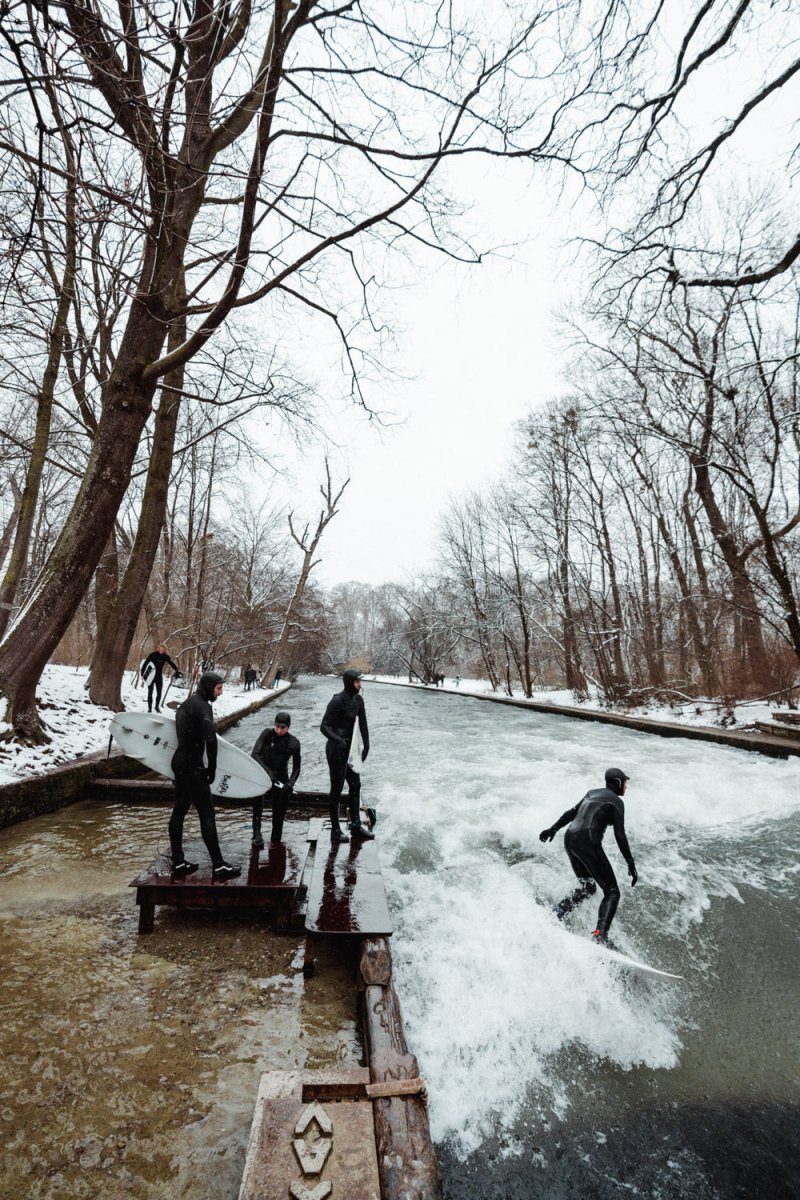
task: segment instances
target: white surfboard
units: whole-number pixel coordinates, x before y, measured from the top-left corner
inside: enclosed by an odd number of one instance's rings
[[[110,725],[110,732],[119,746],[130,756],[146,764],[149,768],[170,779],[175,779],[170,763],[177,746],[177,734],[173,714],[151,714],[140,712],[124,712],[114,715]],[[218,754],[215,779],[211,786],[212,795],[234,799],[250,799],[263,794],[271,787],[270,778],[260,765],[249,755],[218,736],[217,741]]]
[[[156,673],[156,667],[154,662],[145,663],[143,662],[140,671],[143,683],[147,686],[153,681]]]
[[[632,959],[618,951],[601,946],[597,948],[601,953],[624,969],[633,971],[646,976],[670,980],[683,980],[683,976],[670,973],[650,966]]]

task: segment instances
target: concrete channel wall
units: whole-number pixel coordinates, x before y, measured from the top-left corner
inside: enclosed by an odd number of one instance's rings
[[[411,687],[431,694],[453,696],[515,707],[541,714],[562,716],[580,720],[606,723],[660,736],[701,740],[780,758],[800,755],[800,742],[763,733],[749,733],[706,726],[690,726],[654,719],[576,707],[447,689],[437,689],[433,684],[426,688],[400,681],[368,679],[370,686],[377,684],[389,686]]]
[[[101,750],[64,764],[43,774],[28,777],[0,787],[0,828],[52,811],[81,799],[86,785],[93,780],[106,778],[133,778],[146,773],[147,769],[142,763],[128,757],[118,750],[112,750],[111,754]],[[289,688],[284,688],[277,692],[269,692],[250,704],[216,721],[217,732],[223,733],[243,718],[281,697]]]

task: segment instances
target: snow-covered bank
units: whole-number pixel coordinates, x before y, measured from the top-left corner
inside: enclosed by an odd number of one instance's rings
[[[677,725],[714,727],[735,730],[746,730],[757,722],[770,720],[773,710],[779,708],[776,700],[742,701],[729,708],[717,699],[695,698],[676,702],[672,705],[656,703],[627,707],[607,708],[595,694],[585,701],[576,700],[573,692],[566,689],[538,689],[528,701],[520,689],[513,692],[514,703],[535,705],[550,704],[561,707],[570,707],[586,711],[609,712],[631,717],[644,718]],[[365,675],[365,680],[417,688],[424,691],[446,691],[458,694],[509,699],[506,689],[493,689],[486,679],[462,678],[458,684],[449,676],[438,690],[433,684],[409,683],[406,676]]]
[[[88,667],[47,665],[37,690],[37,698],[42,721],[51,741],[43,746],[26,747],[13,742],[0,742],[0,785],[45,772],[67,762],[106,748],[108,744],[108,725],[113,714],[109,709],[91,703],[85,688],[88,675]],[[245,708],[266,694],[262,689],[245,692],[243,684],[227,684],[213,708],[218,720]],[[147,710],[147,691],[142,685],[134,686],[134,672],[126,672],[122,688],[122,699],[127,710]],[[172,686],[167,702],[183,700],[187,694],[186,689]],[[288,682],[278,685],[277,694],[289,688]],[[0,735],[10,727],[0,719]],[[165,676],[165,691],[169,681]]]

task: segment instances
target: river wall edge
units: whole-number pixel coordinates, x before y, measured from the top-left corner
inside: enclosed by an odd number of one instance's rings
[[[113,778],[134,778],[147,772],[147,768],[140,762],[127,756],[118,750],[107,751],[99,750],[63,764],[49,771],[0,786],[0,829],[10,826],[71,804],[82,798],[86,785],[94,779]],[[254,702],[215,721],[217,732],[223,733],[244,718],[276,700],[291,688],[290,683],[275,691],[271,691]]]

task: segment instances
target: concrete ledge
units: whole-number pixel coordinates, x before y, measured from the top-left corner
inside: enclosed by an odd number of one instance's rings
[[[615,725],[664,737],[672,737],[706,741],[780,758],[800,755],[800,742],[792,741],[790,736],[784,737],[719,729],[707,726],[686,726],[654,719],[526,700],[439,689],[432,685],[426,688],[404,682],[369,679],[369,685],[384,684],[391,686],[412,687],[430,694],[453,696],[515,707],[541,714],[548,714]]]
[[[39,775],[31,776],[0,787],[0,829],[47,812],[55,811],[82,798],[86,786],[94,779],[123,778],[135,778],[148,770],[140,761],[129,758],[118,750],[112,750],[110,757],[105,750],[98,750]],[[221,734],[242,719],[277,699],[289,689],[285,688],[277,693],[270,692],[242,709],[221,718],[215,725]]]

